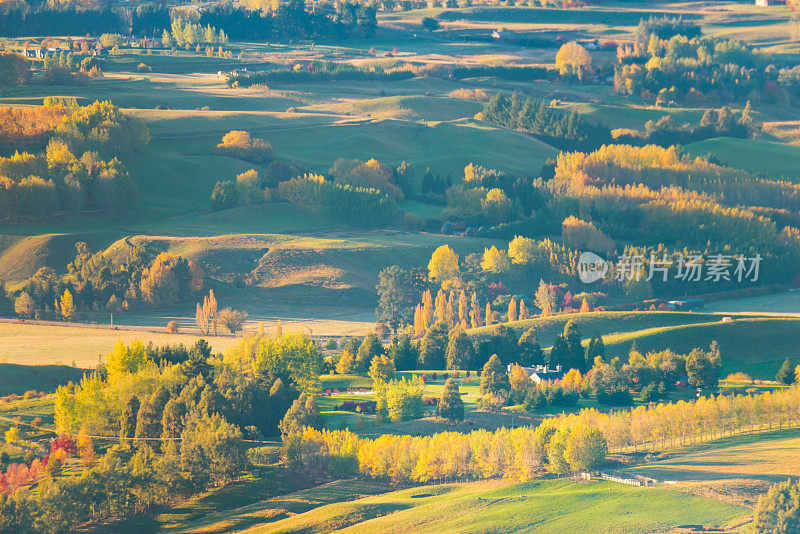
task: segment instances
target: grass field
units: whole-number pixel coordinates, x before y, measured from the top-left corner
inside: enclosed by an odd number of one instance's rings
[[[628,469],[633,473],[674,481],[680,489],[697,494],[712,496],[717,499],[753,506],[759,494],[765,491],[770,484],[800,475],[800,460],[796,453],[800,443],[800,430],[794,429],[751,435],[735,436],[700,445],[690,446],[673,453],[668,453],[666,459]]]
[[[704,311],[709,312],[738,314],[789,315],[800,314],[800,292],[787,292],[778,294],[721,301],[705,304]]]
[[[590,338],[596,334],[606,336],[626,332],[634,332],[646,329],[689,324],[701,323],[719,320],[714,315],[698,313],[668,312],[599,312],[567,314],[541,318],[536,318],[506,324],[521,333],[534,328],[540,344],[544,347],[548,347],[553,344],[558,334],[562,333],[566,324],[572,321],[585,338]],[[476,337],[481,337],[491,334],[493,326],[468,330],[468,333]]]
[[[725,164],[732,167],[747,170],[756,174],[763,174],[770,178],[796,182],[800,180],[800,146],[773,142],[765,140],[756,140],[725,138],[716,138],[686,145],[685,149],[687,153],[698,156],[705,156],[712,154]]]
[[[39,364],[27,365],[0,363],[0,396],[11,394],[22,394],[29,390],[50,392],[55,390],[57,386],[71,381],[78,382],[85,373],[85,369],[63,365],[43,365]]]
[[[380,482],[350,480],[338,481],[319,485],[306,478],[286,471],[268,468],[260,478],[248,478],[225,488],[214,490],[154,516],[151,520],[134,521],[120,526],[118,531],[124,533],[161,532],[188,533],[229,533],[247,531],[330,504],[353,500],[390,491],[391,486]]]
[[[729,322],[713,322],[647,329],[604,337],[607,358],[618,356],[624,360],[634,343],[640,352],[664,350],[668,348],[678,353],[687,353],[696,348],[706,349],[713,340],[718,342],[722,360],[721,377],[740,370],[757,379],[773,379],[785,357],[800,362],[800,319],[782,318],[738,318]]]
[[[341,503],[330,504],[250,530],[254,534],[301,532],[307,533],[330,532],[410,532],[433,533],[456,532],[466,533],[491,532],[575,532],[577,527],[583,532],[647,532],[664,531],[681,524],[708,524],[723,525],[746,514],[743,508],[668,490],[639,488],[609,483],[577,484],[570,481],[559,480],[519,484],[495,481],[417,487]],[[216,532],[237,532],[234,530],[216,530]]]

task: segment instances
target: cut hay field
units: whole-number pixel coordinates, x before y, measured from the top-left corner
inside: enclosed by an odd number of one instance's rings
[[[419,487],[318,506],[311,510],[275,520],[272,514],[265,511],[260,521],[254,518],[247,531],[253,534],[282,533],[362,532],[445,533],[513,532],[572,533],[578,528],[582,532],[612,533],[662,532],[683,524],[709,524],[723,526],[747,514],[744,508],[669,490],[640,488],[610,483],[578,484],[564,479],[516,484],[503,481],[491,481]],[[217,524],[189,525],[174,532],[241,532],[237,525],[238,509],[220,515]],[[272,508],[270,500],[244,509],[252,518],[259,507]],[[303,494],[313,495],[314,489]]]
[[[735,436],[700,445],[691,446],[666,454],[666,459],[628,469],[629,472],[676,482],[676,487],[684,491],[739,504],[753,506],[759,494],[764,492],[773,483],[800,476],[800,457],[796,454],[800,444],[800,430],[792,429],[752,435]]]
[[[97,365],[99,357],[109,352],[117,341],[121,340],[127,344],[136,338],[146,344],[152,341],[155,345],[178,344],[190,345],[199,340],[199,336],[187,334],[173,334],[150,332],[74,326],[53,326],[2,322],[0,326],[0,359],[3,363],[23,365],[63,365],[81,368],[92,368]],[[222,337],[204,336],[214,350],[222,351],[236,341],[234,337]]]

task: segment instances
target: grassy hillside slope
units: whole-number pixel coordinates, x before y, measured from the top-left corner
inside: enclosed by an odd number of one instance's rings
[[[618,356],[625,359],[635,341],[638,350],[643,353],[669,348],[678,353],[687,353],[694,348],[707,348],[712,341],[717,340],[722,357],[722,376],[737,371],[743,371],[758,379],[773,379],[778,368],[786,357],[800,362],[800,319],[780,318],[744,318],[729,322],[715,322],[646,329],[635,332],[606,336],[604,340],[607,357]]]
[[[800,459],[796,452],[800,446],[800,429],[777,431],[765,434],[735,436],[700,445],[689,446],[663,460],[629,469],[633,473],[674,481],[684,490],[704,494],[712,493],[718,498],[748,505],[754,505],[758,495],[766,490],[770,484],[792,477],[797,477],[800,472]]]
[[[681,524],[724,524],[747,513],[743,508],[668,490],[639,488],[610,483],[578,484],[563,480],[517,484],[495,481],[420,487],[360,499],[352,502],[327,505],[250,531],[257,534],[299,532],[311,533],[336,531],[352,533],[396,532],[411,533],[458,532],[462,533],[495,532],[575,532],[579,525],[581,532],[641,532],[664,531]]]
[[[595,333],[605,336],[616,333],[625,332],[633,332],[645,329],[708,322],[718,320],[715,316],[707,314],[675,312],[642,312],[624,311],[622,312],[594,312],[581,314],[577,313],[540,318],[534,318],[507,324],[521,333],[531,328],[535,329],[537,337],[542,347],[549,347],[554,343],[556,336],[562,332],[567,322],[573,321],[585,338],[591,338]],[[468,330],[468,334],[478,337],[489,335],[494,327],[489,326]]]

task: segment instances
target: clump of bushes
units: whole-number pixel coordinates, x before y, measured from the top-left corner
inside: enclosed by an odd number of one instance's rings
[[[233,130],[223,136],[221,142],[216,146],[215,153],[247,161],[258,164],[266,163],[274,158],[274,150],[271,144],[263,139],[251,137],[250,133],[246,131]]]

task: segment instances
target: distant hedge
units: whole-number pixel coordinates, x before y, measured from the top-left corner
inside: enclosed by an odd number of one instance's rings
[[[396,81],[413,78],[415,74],[409,70],[386,70],[379,66],[369,67],[359,67],[344,63],[326,62],[313,62],[306,65],[299,65],[292,69],[280,68],[249,73],[236,73],[228,76],[226,81],[229,86],[247,87],[259,84],[276,83],[322,82],[339,80],[358,81]]]
[[[510,80],[518,81],[545,80],[549,78],[551,73],[554,77],[558,71],[542,67],[487,66],[471,66],[469,67],[456,67],[453,71],[453,77],[460,80],[465,78],[484,77],[493,77]]]
[[[379,227],[393,222],[401,214],[396,201],[388,195],[374,189],[359,188],[327,181],[320,175],[307,175],[278,184],[278,198],[296,204],[324,217],[355,226],[364,227]]]

